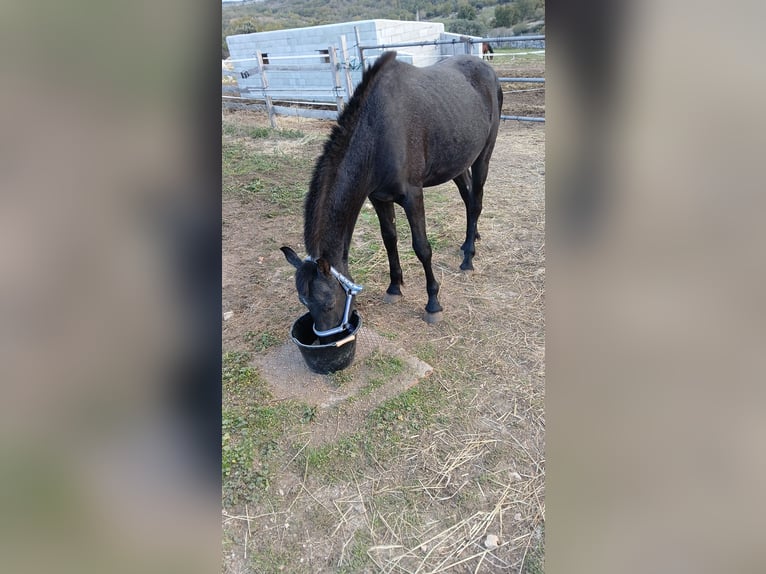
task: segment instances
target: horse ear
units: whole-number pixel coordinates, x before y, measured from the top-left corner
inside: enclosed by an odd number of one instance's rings
[[[293,249],[287,246],[282,246],[280,249],[284,254],[288,262],[292,265],[297,269],[301,267],[303,262]]]
[[[330,274],[330,264],[324,258],[320,258],[315,261],[320,272],[327,276],[331,275]]]

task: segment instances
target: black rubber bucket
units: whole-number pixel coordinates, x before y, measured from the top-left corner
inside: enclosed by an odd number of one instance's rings
[[[298,347],[309,369],[320,374],[327,374],[344,369],[352,363],[354,358],[356,345],[356,335],[362,324],[361,316],[354,309],[349,320],[352,329],[341,334],[339,340],[326,344],[319,344],[319,340],[313,330],[313,320],[309,312],[295,321],[291,330],[291,336],[293,341]]]

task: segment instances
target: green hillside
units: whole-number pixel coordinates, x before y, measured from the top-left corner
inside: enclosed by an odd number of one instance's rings
[[[501,28],[504,34],[537,32],[544,31],[544,0],[395,0],[387,2],[376,0],[264,0],[239,4],[222,3],[222,38],[223,58],[228,56],[225,40],[226,35],[380,18],[400,20],[442,21],[448,31],[482,36]]]

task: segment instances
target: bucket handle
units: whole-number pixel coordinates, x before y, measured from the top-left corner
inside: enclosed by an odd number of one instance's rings
[[[355,338],[355,334],[351,334],[346,337],[334,343],[335,347],[340,347],[345,344],[354,340]]]

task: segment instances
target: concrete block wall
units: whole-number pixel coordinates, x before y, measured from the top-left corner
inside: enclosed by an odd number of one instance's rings
[[[375,43],[375,21],[364,21],[351,23],[326,25],[297,29],[281,30],[230,36],[226,39],[236,72],[241,93],[250,91],[256,95],[261,93],[261,80],[254,57],[257,49],[268,56],[268,63],[274,66],[285,66],[302,68],[297,70],[281,70],[265,68],[270,89],[276,90],[272,97],[282,97],[286,99],[305,99],[313,101],[335,102],[334,79],[331,67],[322,51],[327,51],[329,46],[335,46],[338,59],[342,61],[343,57],[340,51],[340,36],[345,35],[351,65],[360,68],[351,74],[355,84],[361,80],[361,66],[358,62],[354,26],[358,27],[362,42]],[[242,78],[243,71],[250,76]],[[341,86],[346,84],[341,77]]]
[[[444,31],[444,25],[439,23],[385,20],[377,20],[377,40],[374,44],[387,44],[437,40]],[[438,46],[413,46],[394,48],[398,53],[398,59],[405,61],[417,66],[425,66],[430,65],[438,61],[439,51]]]
[[[320,52],[332,45],[336,47],[339,62],[344,60],[340,49],[340,35],[345,36],[353,85],[361,81],[362,73],[354,27],[359,30],[361,44],[367,46],[397,43],[457,39],[456,45],[432,45],[395,48],[399,59],[417,66],[430,65],[448,55],[465,53],[465,47],[459,35],[444,33],[444,24],[438,23],[376,19],[285,30],[270,31],[226,37],[233,65],[241,93],[259,96],[262,92],[261,78],[254,58],[257,50],[268,56],[267,79],[274,99],[296,99],[314,101],[334,102],[336,95],[332,88],[334,81],[331,67]],[[365,50],[365,64],[371,64],[383,50]],[[281,71],[273,68],[280,66],[299,66],[300,70]],[[474,44],[474,53],[481,55],[481,44]],[[341,86],[345,87],[345,79],[341,74]]]
[[[439,36],[441,41],[454,41],[454,44],[443,44],[439,45],[441,57],[445,57],[467,53],[464,41],[463,43],[463,38],[468,38],[478,40],[480,37],[471,36],[467,36],[451,33],[443,33]],[[482,56],[482,50],[481,43],[473,43],[471,46],[471,53],[480,57]]]

